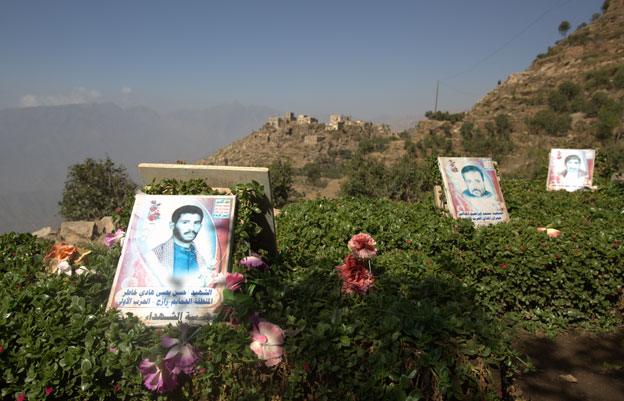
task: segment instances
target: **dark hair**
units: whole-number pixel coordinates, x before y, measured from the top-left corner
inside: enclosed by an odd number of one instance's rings
[[[203,214],[202,209],[198,207],[193,205],[184,205],[175,210],[172,215],[171,220],[173,223],[177,223],[178,220],[182,214],[196,214],[200,215],[200,216],[203,221]]]
[[[480,168],[476,167],[478,166],[470,165],[466,165],[461,169],[461,173],[463,177],[467,172],[479,172],[479,173],[481,176],[482,180],[486,180],[485,179],[484,175]]]
[[[576,159],[580,162],[579,163],[581,162],[581,158],[577,155],[573,154],[572,155],[568,155],[564,160],[564,164],[567,164],[570,159]]]

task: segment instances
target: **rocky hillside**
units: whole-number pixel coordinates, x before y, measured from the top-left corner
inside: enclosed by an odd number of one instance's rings
[[[295,167],[304,168],[311,163],[327,168],[343,164],[356,150],[365,150],[368,157],[378,158],[388,166],[408,152],[416,158],[434,155],[490,156],[499,162],[503,173],[510,175],[535,176],[546,167],[546,155],[551,147],[590,147],[599,149],[603,166],[613,173],[624,166],[624,123],[624,0],[607,0],[603,6],[603,13],[594,15],[591,22],[582,25],[550,48],[547,53],[538,55],[527,71],[512,74],[484,97],[466,114],[439,113],[401,133],[391,133],[386,127],[348,120],[338,124],[339,116],[334,116],[327,125],[303,116],[296,118],[291,115],[271,119],[258,131],[220,150],[200,162],[210,164],[253,165],[267,166],[277,159],[289,158]],[[339,175],[330,175],[314,189],[304,175],[299,176],[298,188],[308,189],[308,194],[333,196],[339,186]]]
[[[403,142],[399,140],[398,134],[392,133],[387,125],[358,120],[352,120],[350,116],[332,115],[328,123],[319,122],[316,118],[305,115],[296,116],[291,112],[279,117],[272,117],[258,130],[244,138],[234,142],[198,163],[203,164],[251,166],[268,166],[276,160],[288,160],[295,169],[297,189],[308,197],[335,195],[339,186],[339,178],[342,174],[339,167],[351,158],[358,150],[363,148],[389,163],[397,158],[403,147]],[[313,176],[315,168],[322,170],[322,176],[312,184],[307,176]]]
[[[503,114],[509,116],[514,150],[502,167],[510,172],[527,169],[539,148],[554,146],[604,147],[613,145],[612,141],[621,142],[623,129],[622,118],[624,91],[624,0],[609,0],[603,5],[604,13],[589,24],[581,26],[546,52],[537,56],[530,68],[523,72],[512,74],[494,90],[489,93],[474,106],[465,119],[482,127]]]

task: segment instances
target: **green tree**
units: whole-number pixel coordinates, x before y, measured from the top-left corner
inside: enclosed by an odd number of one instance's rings
[[[318,187],[321,186],[322,182],[321,180],[322,174],[320,166],[316,163],[308,163],[302,168],[302,172],[306,177],[306,182],[310,185]]]
[[[274,206],[278,208],[283,207],[294,194],[293,183],[293,169],[289,160],[281,160],[281,159],[272,163],[269,168]]]
[[[566,20],[563,20],[558,27],[558,30],[561,35],[564,36],[566,35],[570,28],[570,22]]]
[[[340,191],[343,196],[350,196],[384,197],[387,191],[386,190],[388,178],[386,167],[383,163],[359,152],[356,152],[351,160],[345,165],[345,172],[346,180],[342,183]]]
[[[81,163],[72,165],[68,168],[68,172],[61,201],[59,203],[61,215],[67,219],[76,220],[83,220],[94,219],[113,214],[116,208],[121,207],[133,196],[136,186],[128,177],[125,167],[116,164],[108,157],[104,160],[96,160],[88,158]]]

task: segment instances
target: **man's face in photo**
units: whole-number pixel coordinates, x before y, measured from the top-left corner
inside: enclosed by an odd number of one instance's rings
[[[580,160],[575,157],[571,157],[566,163],[566,169],[567,171],[572,173],[576,173],[579,171],[580,165]]]
[[[182,213],[175,224],[173,230],[173,234],[175,238],[182,242],[187,243],[191,243],[196,237],[201,227],[202,218],[199,214],[189,213]]]
[[[468,190],[470,194],[476,197],[481,197],[485,194],[486,190],[483,178],[480,172],[476,171],[468,171],[463,174],[463,178],[466,184]]]

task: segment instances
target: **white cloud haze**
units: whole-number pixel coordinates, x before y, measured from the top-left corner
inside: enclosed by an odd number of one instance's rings
[[[121,93],[125,95],[130,94],[133,92],[131,88],[127,86],[123,86],[121,89]]]
[[[84,87],[78,87],[65,94],[51,95],[41,95],[27,94],[20,99],[20,107],[54,106],[73,104],[78,104],[94,102],[101,97],[100,92],[92,89],[88,89]]]

